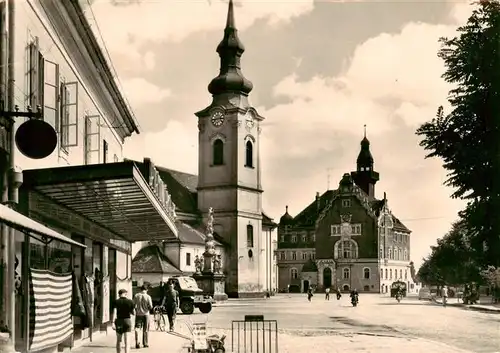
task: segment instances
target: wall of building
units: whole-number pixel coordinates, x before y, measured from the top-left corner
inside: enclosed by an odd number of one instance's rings
[[[378,267],[378,261],[376,260],[368,261],[360,259],[359,262],[355,262],[351,264],[338,264],[336,272],[336,287],[342,290],[356,289],[360,292],[379,292],[379,285],[380,281]],[[366,272],[368,278],[364,277]]]
[[[70,53],[59,38],[53,27],[38,2],[25,0],[16,1],[17,18],[16,29],[15,102],[23,111],[30,103],[30,93],[29,76],[33,71],[33,66],[30,62],[29,45],[37,40],[40,53],[43,57],[45,63],[44,88],[44,118],[51,123],[58,133],[58,146],[49,158],[38,160],[29,159],[17,152],[16,157],[16,164],[22,169],[44,168],[67,165],[75,165],[99,163],[104,162],[104,140],[108,145],[107,162],[122,161],[122,142],[111,126],[109,115],[111,108],[93,92],[88,71],[74,53]],[[65,83],[69,94],[68,114],[70,122],[76,124],[63,129],[68,133],[69,142],[71,146],[62,143],[62,130],[60,122],[60,106],[61,88]],[[92,127],[98,134],[91,138],[85,136],[85,116],[97,117],[91,119]],[[86,137],[90,142],[90,150],[96,150],[95,153],[85,149],[85,141]],[[16,119],[16,129],[22,123],[24,119]]]

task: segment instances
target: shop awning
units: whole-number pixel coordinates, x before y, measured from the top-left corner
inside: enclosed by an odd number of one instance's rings
[[[48,237],[66,243],[79,246],[85,248],[86,246],[67,237],[53,230],[38,222],[4,205],[0,205],[0,221],[15,229],[16,229],[24,233],[33,234],[44,237]]]
[[[133,161],[126,162],[27,170],[23,171],[24,177],[23,186],[42,194],[98,224],[108,229],[116,235],[129,241],[141,241],[155,239],[169,240],[177,238],[177,230],[175,224],[175,204],[169,207],[156,196]]]

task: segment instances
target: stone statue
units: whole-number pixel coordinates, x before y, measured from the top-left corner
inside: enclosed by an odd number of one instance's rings
[[[203,262],[199,256],[197,254],[194,261],[196,274],[197,273],[201,273],[203,269]]]
[[[203,253],[204,259],[204,267],[203,272],[207,272],[209,273],[213,272],[213,259],[215,255],[215,244],[213,234],[213,226],[214,218],[213,214],[214,212],[211,206],[208,211],[208,219],[206,231],[205,248],[205,252]]]
[[[214,272],[220,274],[222,271],[222,265],[221,256],[222,255],[218,254],[214,257],[213,261],[214,263]]]

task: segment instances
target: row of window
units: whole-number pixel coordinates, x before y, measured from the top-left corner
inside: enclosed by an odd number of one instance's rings
[[[393,269],[381,269],[380,272],[380,277],[381,279],[392,280],[393,278]],[[397,269],[394,269],[394,279],[397,280],[402,280],[403,278],[403,273],[402,269],[399,269],[399,273],[398,271]],[[404,274],[404,280],[408,280],[408,271],[409,270],[405,269]],[[399,278],[398,275],[398,273],[399,274]]]
[[[346,267],[342,269],[342,278],[345,279],[350,279],[351,275],[351,269],[347,267]],[[370,268],[365,267],[362,271],[363,279],[369,280],[371,277],[371,272]],[[290,276],[293,280],[298,278],[298,270],[295,268],[291,268],[290,271]]]
[[[316,239],[315,234],[313,234],[309,237],[305,234],[300,235],[300,238],[298,235],[294,234],[293,234],[289,236],[290,238],[290,242],[293,243],[297,243],[299,239],[303,243],[307,243],[309,240],[307,239],[310,239],[311,242],[315,242]],[[285,235],[283,234],[281,235],[280,236],[280,241],[281,243],[285,242]]]
[[[386,253],[384,257],[384,250],[383,246],[381,246],[379,252],[380,259],[381,258],[385,258],[393,260],[402,261],[408,261],[409,259],[408,250],[395,247],[396,248],[389,247],[386,249]]]
[[[218,138],[213,141],[212,148],[212,165],[217,166],[224,165],[225,158],[224,153],[224,141],[220,138]],[[245,144],[245,167],[252,168],[254,167],[254,160],[253,145],[252,141],[248,140]]]
[[[395,242],[408,243],[409,241],[409,235],[407,234],[399,233],[395,233],[393,237],[393,239]]]
[[[310,251],[299,252],[295,251],[288,252],[284,251],[282,251],[278,254],[280,254],[279,259],[282,260],[287,260],[287,258],[292,261],[300,259],[305,260],[311,259],[314,260],[315,258],[315,253]],[[287,253],[289,253],[288,257]]]
[[[362,225],[360,224],[351,224],[350,227],[351,228],[343,229],[342,225],[338,224],[334,224],[336,225],[331,225],[331,236],[338,236],[350,230],[351,234],[349,235],[361,235],[362,233]]]
[[[36,36],[28,46],[28,70],[27,74],[28,92],[28,104],[34,108],[38,106],[42,108],[43,120],[52,125],[59,137],[59,144],[61,151],[68,153],[70,147],[75,147],[79,145],[79,85],[78,81],[70,82],[60,75],[59,64],[48,60],[44,57],[39,48],[39,41]],[[102,160],[105,163],[109,162],[108,149],[108,143],[100,137],[101,116],[86,113],[84,120],[84,158],[85,164],[98,163]],[[118,162],[119,158],[115,153],[113,162]]]

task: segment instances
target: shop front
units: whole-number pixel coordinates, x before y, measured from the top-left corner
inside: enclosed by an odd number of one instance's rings
[[[18,253],[20,270],[26,278],[34,278],[40,274],[54,277],[56,282],[69,279],[71,286],[71,334],[66,338],[52,332],[61,332],[60,327],[39,331],[33,324],[34,317],[44,322],[52,320],[50,315],[36,314],[36,285],[37,281],[22,281],[23,290],[19,292],[16,303],[21,319],[16,326],[16,345],[19,351],[35,351],[60,346],[77,346],[86,340],[91,340],[110,327],[111,301],[116,298],[119,289],[125,288],[132,294],[131,271],[131,244],[135,241],[158,239],[171,239],[178,236],[175,226],[175,208],[165,188],[159,188],[152,173],[141,172],[132,161],[117,163],[32,170],[24,171],[24,181],[21,190],[19,207],[21,211],[35,221],[58,231],[72,242],[66,242],[54,239],[27,237],[20,233],[16,235],[16,249]],[[44,293],[43,288],[38,297],[57,305],[58,296],[53,293]],[[32,342],[44,341],[36,346]]]

